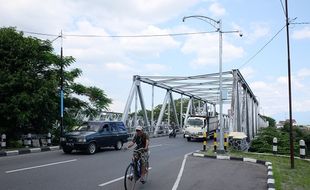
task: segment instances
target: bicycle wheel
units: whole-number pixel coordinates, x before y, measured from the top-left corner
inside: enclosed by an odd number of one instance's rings
[[[145,164],[145,168],[146,170],[144,178],[144,179],[146,183],[148,179],[149,169],[149,164],[148,160]]]
[[[135,188],[136,180],[134,176],[134,170],[133,165],[134,164],[130,163],[127,168],[125,173],[124,180],[124,184],[125,190],[133,190]]]

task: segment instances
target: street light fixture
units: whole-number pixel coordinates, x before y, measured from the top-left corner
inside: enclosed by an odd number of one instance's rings
[[[223,46],[222,38],[222,34],[225,33],[239,33],[240,38],[241,37],[243,36],[242,32],[238,30],[234,31],[222,31],[222,24],[221,20],[216,20],[206,16],[198,15],[191,15],[193,16],[189,16],[183,17],[183,22],[185,22],[185,20],[189,18],[193,18],[201,20],[205,22],[214,27],[219,34],[219,75],[220,73],[219,80],[220,96],[219,100],[220,110],[220,141],[218,151],[219,153],[223,153],[224,152],[224,148],[223,143],[224,145],[223,138],[223,105],[222,90],[223,92],[222,85],[222,51],[223,49],[222,44]]]

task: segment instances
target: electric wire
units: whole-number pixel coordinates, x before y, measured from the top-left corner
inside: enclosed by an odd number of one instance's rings
[[[252,61],[257,55],[263,51],[265,47],[275,39],[278,35],[286,26],[287,25],[284,25],[269,41],[261,48],[252,56],[240,66],[239,67],[238,69],[240,69]]]
[[[135,35],[101,35],[83,34],[65,34],[61,33],[62,37],[71,37],[90,38],[140,38],[159,37],[180,36],[193,35],[198,35],[218,32],[216,31],[204,31],[200,32],[194,32],[176,33],[158,34],[153,34]],[[43,33],[27,31],[23,31],[19,30],[24,33],[37,35],[44,36],[49,36],[58,38],[61,37],[60,35]]]
[[[280,1],[283,11],[285,17],[286,13],[282,0],[280,0]]]

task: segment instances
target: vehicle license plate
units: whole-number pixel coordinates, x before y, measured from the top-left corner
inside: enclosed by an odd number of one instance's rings
[[[69,146],[74,146],[74,143],[68,143],[67,141],[66,145]]]

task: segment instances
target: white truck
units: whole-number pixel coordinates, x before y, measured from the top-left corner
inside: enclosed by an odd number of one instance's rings
[[[206,131],[207,133],[207,137],[209,137],[213,136],[214,132],[218,127],[218,118],[216,117],[209,117],[209,118],[206,116],[189,116],[186,123],[185,122],[184,134],[184,138],[187,138],[188,141],[191,141],[193,139],[203,139],[203,132]]]

